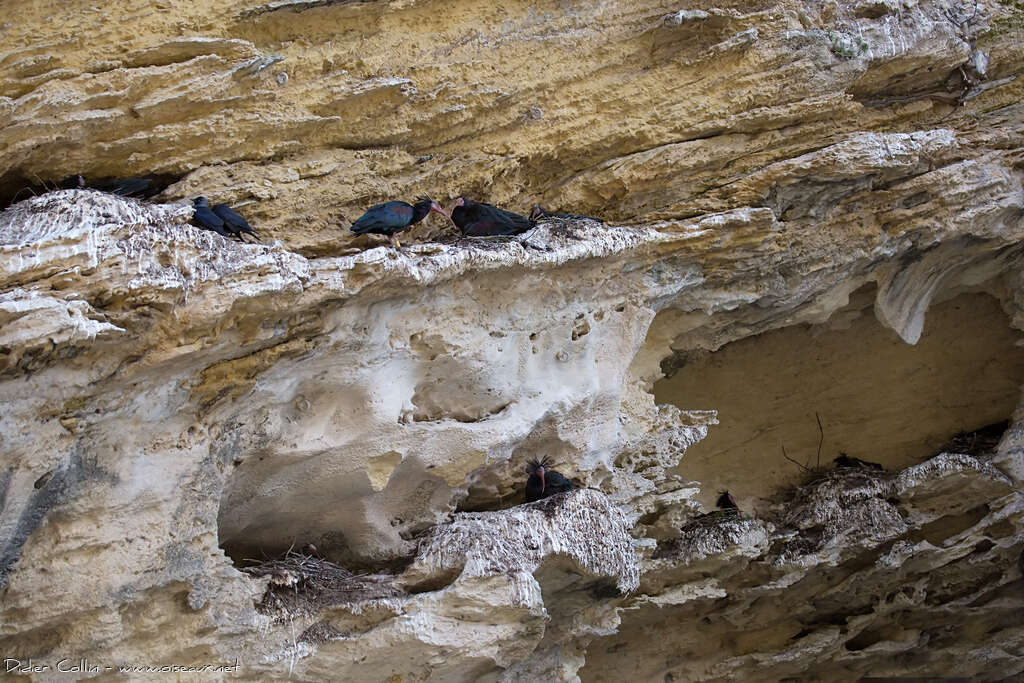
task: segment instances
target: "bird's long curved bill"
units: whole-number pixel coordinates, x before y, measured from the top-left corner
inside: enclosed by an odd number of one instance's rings
[[[444,210],[446,209],[437,209],[432,207],[431,210],[433,212],[439,213],[444,216],[453,227],[457,227],[451,217],[451,213],[452,209]]]

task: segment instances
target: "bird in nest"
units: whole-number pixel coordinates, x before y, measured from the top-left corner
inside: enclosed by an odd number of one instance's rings
[[[572,481],[557,471],[550,469],[552,464],[548,456],[543,458],[531,460],[526,467],[529,477],[526,484],[526,502],[532,502],[576,488]]]

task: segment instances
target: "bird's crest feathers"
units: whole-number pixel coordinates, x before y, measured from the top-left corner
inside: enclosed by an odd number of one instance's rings
[[[533,459],[528,462],[527,467],[527,472],[530,474],[534,474],[539,468],[549,469],[552,464],[551,460],[547,455],[539,459]]]

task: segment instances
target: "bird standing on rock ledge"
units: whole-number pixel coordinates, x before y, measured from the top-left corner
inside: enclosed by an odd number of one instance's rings
[[[573,482],[560,473],[549,469],[550,461],[547,457],[537,460],[531,460],[527,466],[527,470],[530,475],[526,484],[526,502],[532,502],[564,492],[569,491],[575,488]]]
[[[215,232],[225,237],[230,237],[231,233],[225,226],[224,220],[221,217],[214,213],[205,197],[196,197],[193,201],[193,219],[201,228]]]
[[[224,226],[229,232],[243,241],[242,234],[248,234],[259,241],[260,239],[257,233],[251,227],[244,217],[243,217],[226,204],[217,204],[212,206],[212,212],[224,222]]]
[[[464,197],[459,197],[455,201],[448,213],[452,222],[461,232],[464,236],[475,237],[507,236],[515,235],[526,231],[535,226],[535,222],[521,215],[484,203],[474,201]]]
[[[727,510],[738,510],[738,506],[735,500],[728,490],[722,490],[716,502],[716,506],[720,509]]]
[[[449,214],[436,202],[427,197],[420,197],[417,202],[413,205],[400,201],[391,201],[374,205],[352,224],[351,231],[358,235],[370,233],[387,236],[393,246],[400,249],[400,244],[394,235],[421,221],[431,212],[441,213],[447,220],[451,221]]]

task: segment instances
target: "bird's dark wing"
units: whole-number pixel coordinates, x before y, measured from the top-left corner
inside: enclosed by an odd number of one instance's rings
[[[243,217],[226,204],[217,204],[212,207],[213,212],[224,221],[225,225],[234,234],[245,233],[257,236],[257,234]]]
[[[452,213],[452,219],[464,235],[478,237],[515,235],[533,227],[534,223],[525,217],[482,202],[472,202],[463,207],[456,207]]]
[[[460,226],[462,233],[467,236],[480,237],[494,236],[503,234],[500,230],[500,226],[493,221],[487,220],[479,220],[475,221],[467,222]]]
[[[392,201],[373,206],[351,225],[351,230],[359,235],[370,232],[388,234],[402,230],[409,225],[413,216],[413,207],[407,203],[398,201]]]
[[[216,232],[224,236],[230,236],[231,234],[225,227],[224,221],[218,216],[208,207],[197,207],[194,211],[193,219],[198,223],[200,227]]]
[[[490,233],[497,235],[514,235],[525,231],[533,227],[534,223],[527,218],[516,213],[485,204],[480,204],[480,220],[492,223],[495,227],[496,232]]]
[[[546,488],[545,493],[552,495],[574,489],[575,485],[572,481],[556,471],[548,471],[546,474]]]
[[[134,196],[144,194],[150,187],[153,181],[149,178],[123,178],[96,184],[95,189],[114,194],[124,196]]]

